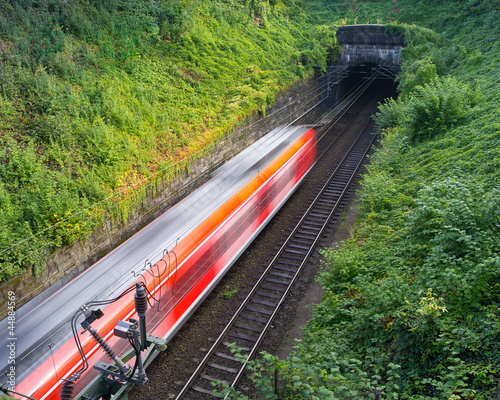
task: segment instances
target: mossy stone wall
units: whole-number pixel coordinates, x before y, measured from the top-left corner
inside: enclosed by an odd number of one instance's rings
[[[77,242],[67,246],[51,257],[46,269],[35,276],[31,269],[8,282],[0,284],[0,305],[2,309],[1,318],[5,316],[5,305],[8,291],[16,292],[17,308],[36,297],[35,303],[42,301],[55,291],[101,258],[167,210],[173,205],[209,179],[211,172],[277,126],[290,123],[317,104],[325,100],[326,92],[326,77],[312,77],[296,84],[283,94],[278,96],[274,106],[263,113],[257,112],[240,127],[215,144],[203,157],[197,160],[182,174],[161,189],[162,195],[147,199],[142,208],[128,219],[127,224],[112,224],[108,222],[102,227],[85,243]],[[298,121],[303,124],[313,124],[315,111]]]

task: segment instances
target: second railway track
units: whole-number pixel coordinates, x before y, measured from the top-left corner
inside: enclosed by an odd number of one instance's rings
[[[301,190],[314,193],[314,200],[301,201],[303,217],[288,217],[289,221],[295,219],[294,228],[290,226],[284,229],[290,235],[281,235],[280,244],[275,249],[276,255],[266,257],[273,260],[265,268],[256,266],[252,269],[259,274],[259,278],[249,278],[257,281],[245,296],[240,295],[245,291],[241,289],[233,301],[233,312],[237,307],[239,312],[234,317],[208,310],[218,321],[212,320],[202,324],[210,325],[209,332],[199,331],[197,341],[188,326],[181,334],[188,337],[184,340],[176,338],[170,346],[179,348],[173,350],[168,367],[160,367],[162,372],[150,374],[160,376],[160,383],[151,382],[144,388],[132,391],[130,399],[211,399],[213,388],[211,382],[220,380],[232,385],[242,376],[241,362],[233,357],[226,345],[233,342],[251,357],[256,353],[259,345],[277,313],[297,280],[301,281],[300,272],[310,264],[309,258],[317,251],[317,243],[331,230],[332,220],[338,220],[346,202],[345,195],[353,191],[353,183],[374,138],[367,129],[369,117],[375,110],[380,97],[375,100],[369,98],[377,96],[371,88],[368,95],[363,96],[349,109],[344,110],[334,129],[328,126],[318,129],[318,137],[325,137],[323,143],[318,143],[318,153],[325,153],[324,161],[318,160],[317,164],[326,163],[331,172],[326,173],[324,167],[316,177],[308,177]],[[349,150],[340,151],[347,142],[353,142],[353,131],[361,131],[357,139]],[[211,325],[217,325],[222,332],[218,338],[210,337],[217,334]],[[326,150],[335,142],[334,157]],[[194,352],[185,352],[181,349],[199,346]],[[218,302],[214,293],[212,302]],[[192,343],[185,344],[191,337]],[[166,368],[170,370],[163,375]]]
[[[285,299],[317,246],[320,239],[325,232],[354,180],[363,162],[375,139],[367,128],[370,123],[366,123],[354,142],[325,182],[298,223],[294,228],[266,269],[231,319],[179,394],[176,399],[212,398],[213,382],[221,381],[235,388],[243,373],[245,365],[231,354],[228,344],[235,343],[236,347],[241,349],[242,354],[250,359],[256,354],[258,347]]]

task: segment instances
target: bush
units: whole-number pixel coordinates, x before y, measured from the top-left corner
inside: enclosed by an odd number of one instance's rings
[[[416,280],[423,287],[433,287],[440,293],[448,293],[448,303],[459,308],[461,312],[479,308],[492,299],[495,283],[500,278],[500,257],[496,256],[500,250],[500,191],[498,187],[488,191],[480,184],[458,178],[449,178],[425,187],[417,194],[415,209],[408,215],[410,245],[418,246],[420,254],[425,254]]]
[[[461,83],[453,78],[444,78],[442,79],[436,79],[429,84],[416,87],[414,92],[408,101],[407,116],[405,121],[408,127],[410,139],[414,141],[422,141],[433,137],[440,134],[464,121],[470,110],[476,103],[478,99],[477,95],[474,90],[467,85]]]
[[[479,99],[478,93],[468,85],[464,84],[453,78],[432,78],[430,83],[426,83],[421,86],[416,86],[409,96],[395,100],[391,99],[379,107],[379,111],[375,115],[375,120],[380,128],[402,126],[412,142],[419,142],[430,139],[449,130],[454,127],[464,122],[466,118]]]
[[[436,65],[430,59],[419,59],[409,65],[405,74],[398,77],[399,83],[398,89],[403,97],[410,95],[417,86],[422,86],[426,84],[431,84],[438,77]]]
[[[406,103],[400,99],[387,98],[384,103],[379,104],[378,111],[374,115],[374,119],[380,131],[385,128],[393,128],[403,123],[407,112],[406,107]]]

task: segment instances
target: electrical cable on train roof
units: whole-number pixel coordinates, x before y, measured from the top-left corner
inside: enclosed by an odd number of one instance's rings
[[[152,343],[159,344],[158,351],[167,347],[161,338],[148,337],[146,330],[146,324],[145,319],[149,301],[148,296],[157,301],[148,290],[143,282],[138,282],[126,290],[119,296],[113,299],[89,302],[81,307],[73,316],[71,325],[76,345],[82,360],[82,367],[62,383],[60,394],[60,400],[72,400],[75,383],[88,368],[89,364],[78,334],[77,321],[82,315],[86,318],[80,324],[84,329],[82,333],[86,331],[91,335],[109,357],[115,362],[115,366],[109,365],[99,361],[93,367],[100,371],[104,377],[105,393],[99,393],[109,396],[113,390],[115,384],[128,382],[142,386],[146,383],[148,379],[143,365],[141,351],[146,350]],[[139,321],[129,318],[128,322],[119,320],[113,330],[116,337],[127,339],[134,352],[135,362],[132,368],[117,357],[115,353],[108,344],[90,324],[105,315],[100,308],[94,309],[90,308],[110,304],[122,298],[133,291],[137,291],[134,296],[135,306]]]
[[[80,308],[73,316],[71,322],[71,326],[76,345],[82,360],[82,367],[69,378],[68,381],[74,381],[78,380],[82,373],[88,369],[88,363],[79,335],[78,336],[77,320],[82,314],[86,317],[82,324],[85,330],[87,329],[83,324],[90,326],[90,323],[100,318],[104,315],[100,309],[90,311],[90,307],[105,305],[110,304],[120,299],[135,289],[135,285],[133,285],[116,298],[108,300],[94,301],[88,303]]]

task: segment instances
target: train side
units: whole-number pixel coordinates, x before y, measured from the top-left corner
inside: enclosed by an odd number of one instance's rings
[[[267,139],[258,142],[226,166],[221,168],[211,182],[199,189],[196,194],[167,212],[178,214],[171,220],[181,224],[178,243],[170,250],[165,251],[154,264],[149,265],[140,277],[135,277],[134,281],[144,281],[149,291],[160,301],[147,312],[148,333],[169,340],[188,318],[297,187],[314,163],[316,155],[316,140],[314,130],[306,127],[291,127],[272,132]],[[17,391],[37,399],[57,399],[63,379],[68,379],[82,364],[73,339],[64,336],[56,349],[51,350],[50,356],[41,356],[37,366],[16,387]],[[122,341],[112,335],[117,321],[135,317],[133,292],[103,309],[104,317],[94,322],[93,326],[119,356],[128,350]],[[110,361],[89,335],[81,338],[86,356],[91,366],[99,360]],[[90,367],[76,383],[76,393],[80,392],[98,373]],[[186,214],[195,213],[202,217],[199,223],[186,219]],[[224,187],[224,194],[216,192]],[[272,149],[264,153],[263,148]]]

